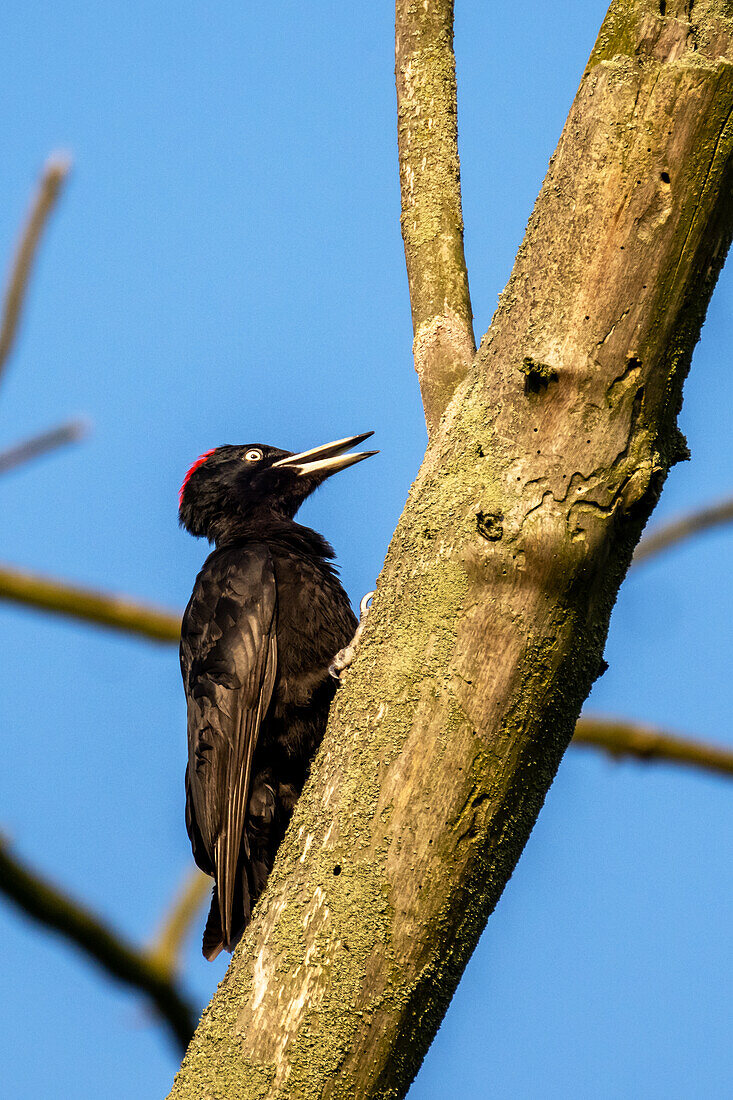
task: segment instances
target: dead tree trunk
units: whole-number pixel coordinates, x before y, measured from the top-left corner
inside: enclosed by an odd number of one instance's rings
[[[356,666],[337,699],[328,734],[255,918],[197,1032],[171,1095],[177,1100],[281,1097],[397,1097],[404,1094],[430,1043],[473,948],[524,846],[601,662],[610,612],[634,547],[669,469],[687,450],[676,426],[683,380],[732,231],[733,27],[729,3],[615,0],[602,27],[493,323],[434,435],[391,545]]]

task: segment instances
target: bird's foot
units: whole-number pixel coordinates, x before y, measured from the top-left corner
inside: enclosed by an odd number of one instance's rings
[[[338,652],[329,666],[329,674],[340,683],[342,682],[342,674],[349,669],[355,657],[357,646],[364,629],[371,601],[374,595],[373,590],[364,596],[360,603],[360,620],[354,635],[350,643]]]

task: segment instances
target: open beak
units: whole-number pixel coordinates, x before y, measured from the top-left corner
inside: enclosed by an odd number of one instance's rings
[[[274,463],[270,469],[286,468],[296,472],[298,476],[321,474],[325,477],[345,469],[379,452],[375,451],[348,453],[352,447],[356,446],[374,434],[372,431],[363,434],[334,441],[300,453],[288,456]]]

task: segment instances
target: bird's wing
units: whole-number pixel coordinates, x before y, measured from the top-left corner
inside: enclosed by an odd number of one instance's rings
[[[252,762],[261,723],[269,707],[277,669],[276,615],[277,593],[272,561],[265,545],[212,553],[198,577],[182,622],[181,665],[188,704],[187,822],[196,861],[204,870],[215,873],[225,944],[231,941],[235,881],[243,844],[247,856],[245,829]]]

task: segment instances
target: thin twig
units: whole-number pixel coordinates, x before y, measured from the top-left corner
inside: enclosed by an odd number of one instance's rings
[[[0,600],[9,601],[92,623],[115,630],[148,638],[159,642],[174,643],[179,641],[181,614],[152,606],[121,595],[110,594],[73,585],[9,566],[0,566]]]
[[[659,729],[623,720],[587,716],[578,721],[572,743],[576,746],[586,746],[603,750],[616,757],[631,756],[649,762],[674,763],[686,765],[728,776],[733,776],[733,750],[724,747],[671,735]]]
[[[10,853],[4,840],[0,837],[0,891],[27,915],[46,927],[54,930],[76,945],[114,978],[146,995],[155,1007],[179,1046],[185,1049],[195,1028],[196,1014],[193,1007],[177,988],[158,963],[132,945],[74,900],[31,870]]]
[[[727,499],[717,504],[706,507],[660,527],[643,538],[638,545],[632,560],[632,565],[636,566],[652,557],[689,538],[711,528],[733,522],[733,499]]]
[[[70,169],[71,163],[67,155],[55,154],[49,158],[44,168],[40,183],[18,243],[7,283],[0,324],[0,376],[4,370],[15,340],[33,262],[42,232]]]
[[[87,421],[77,418],[32,437],[20,443],[0,452],[0,474],[3,474],[47,453],[66,445],[80,440],[88,434],[89,428]]]
[[[213,879],[194,867],[186,873],[183,883],[174,898],[157,934],[153,940],[149,949],[149,954],[167,974],[174,975],[177,969],[182,945],[192,922],[210,896]]]
[[[476,350],[464,250],[457,131],[457,99],[453,34],[453,0],[397,0],[395,49],[398,116],[398,143],[402,212],[402,227],[414,331],[413,355],[420,383],[428,431],[433,433],[460,380],[466,375]]]

